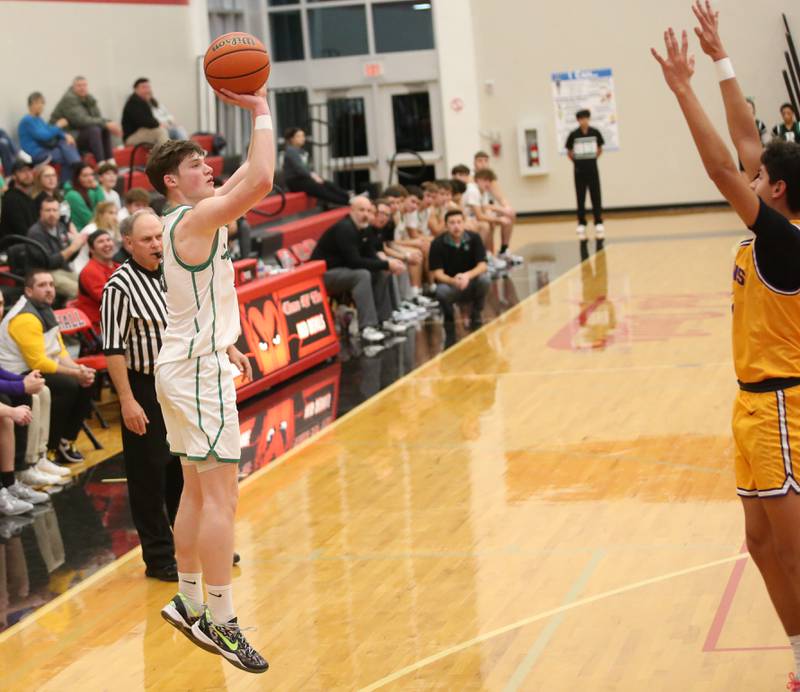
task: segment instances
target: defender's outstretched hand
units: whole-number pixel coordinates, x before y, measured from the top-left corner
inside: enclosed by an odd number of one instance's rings
[[[722,44],[719,34],[719,12],[713,9],[709,0],[705,0],[703,5],[700,0],[696,0],[695,4],[692,6],[692,10],[701,26],[695,27],[694,31],[700,41],[700,44],[703,51],[716,62],[728,56]]]
[[[651,53],[661,66],[665,80],[672,91],[676,93],[689,89],[691,79],[694,73],[695,65],[694,56],[688,53],[688,37],[686,31],[682,31],[681,43],[679,47],[674,30],[671,28],[664,32],[664,38],[667,55],[665,59],[652,47]]]

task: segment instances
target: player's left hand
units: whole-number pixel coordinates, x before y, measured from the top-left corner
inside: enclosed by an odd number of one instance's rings
[[[672,91],[676,93],[687,90],[690,86],[690,82],[694,73],[695,65],[694,56],[688,53],[688,37],[686,31],[682,31],[680,47],[674,29],[670,28],[664,32],[664,41],[668,57],[664,58],[652,47],[650,52],[661,66],[665,80]]]
[[[247,381],[252,381],[252,368],[249,359],[232,345],[228,350],[228,356],[232,364],[237,367]]]
[[[700,0],[696,0],[692,9],[700,25],[699,27],[695,27],[694,31],[700,41],[703,52],[716,61],[726,58],[727,54],[724,49],[719,34],[719,12],[713,10],[709,0],[705,0],[704,4],[701,4]]]

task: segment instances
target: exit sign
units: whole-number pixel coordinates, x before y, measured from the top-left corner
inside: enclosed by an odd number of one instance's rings
[[[368,78],[376,78],[382,76],[384,73],[384,66],[382,62],[373,62],[364,64],[364,76]]]

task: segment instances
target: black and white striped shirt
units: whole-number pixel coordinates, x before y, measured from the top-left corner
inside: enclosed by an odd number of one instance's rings
[[[129,259],[114,272],[104,288],[101,306],[101,317],[103,340],[103,350],[106,355],[124,355],[129,369],[146,374],[153,374],[157,357],[162,344],[162,334],[166,327],[167,311],[164,295],[162,291],[160,270],[150,271]]]

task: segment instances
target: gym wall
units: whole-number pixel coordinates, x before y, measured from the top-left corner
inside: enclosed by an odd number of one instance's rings
[[[660,69],[649,53],[651,45],[663,52],[662,31],[669,26],[691,30],[696,23],[688,0],[589,2],[554,3],[525,0],[471,0],[472,22],[464,21],[464,2],[441,0],[436,22],[447,138],[447,167],[471,156],[464,146],[451,145],[452,133],[471,120],[477,91],[480,131],[498,130],[502,138],[502,155],[492,161],[504,188],[519,211],[571,210],[575,205],[571,161],[558,153],[550,78],[551,72],[608,67],[613,69],[619,119],[620,151],[605,153],[599,161],[605,206],[614,207],[679,204],[721,200],[720,195],[707,179],[676,102],[663,81]],[[800,8],[789,0],[764,0],[755,4],[724,0],[716,4],[721,12],[721,33],[745,93],[755,98],[759,116],[771,128],[779,119],[778,106],[788,99],[781,74],[785,44],[781,12],[786,13],[796,38],[800,42]],[[517,122],[530,118],[542,121],[550,173],[539,177],[520,176],[517,149]],[[713,66],[690,32],[691,48],[698,58],[694,86],[715,122],[725,132],[725,119]],[[464,50],[472,44],[475,48],[476,89],[471,90],[452,76],[459,68],[468,70],[473,60]],[[489,140],[466,133],[460,139],[489,150]],[[456,114],[450,106],[452,99],[463,95],[464,109]],[[493,94],[487,92],[486,81],[494,82]]]
[[[19,120],[27,111],[27,95],[33,91],[41,91],[47,100],[44,117],[49,118],[50,112],[76,75],[84,75],[89,81],[90,91],[97,99],[104,116],[119,122],[125,101],[132,91],[132,84],[137,77],[144,76],[151,78],[155,95],[190,132],[198,128],[196,56],[202,55],[209,42],[206,0],[164,0],[160,3],[140,2],[41,2],[35,1],[0,1],[0,24],[3,28],[3,46],[4,64],[0,74],[0,127],[15,136]]]

